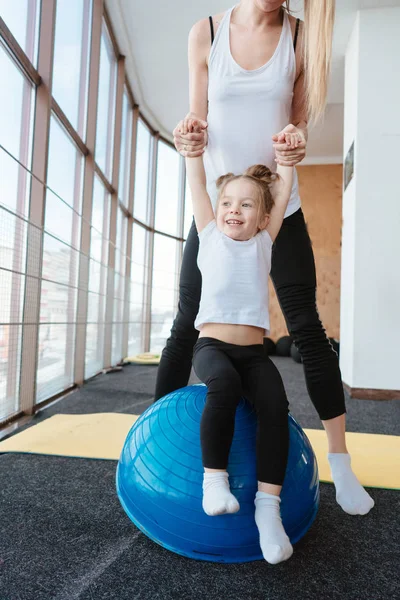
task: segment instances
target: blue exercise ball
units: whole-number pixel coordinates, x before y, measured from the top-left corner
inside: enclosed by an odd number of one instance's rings
[[[231,490],[240,503],[240,510],[237,514],[211,517],[205,514],[202,508],[202,488],[203,472],[200,443],[200,422],[206,398],[207,388],[201,384],[186,387],[169,394],[149,407],[136,421],[127,436],[117,468],[116,481],[117,493],[124,510],[136,526],[150,538],[167,549],[184,556],[201,560],[226,563],[239,563],[262,559],[257,528],[254,519],[254,500],[257,489],[255,444],[256,432],[256,417],[251,405],[242,399],[236,413],[235,432],[230,454],[228,468]],[[317,464],[310,442],[296,421],[289,415],[290,444],[288,464],[281,496],[281,511],[284,527],[293,544],[298,541],[308,530],[315,518],[319,503],[319,484]]]

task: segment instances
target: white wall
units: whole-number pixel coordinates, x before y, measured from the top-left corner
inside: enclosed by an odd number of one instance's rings
[[[343,218],[342,229],[341,289],[340,324],[340,359],[343,380],[350,385],[353,378],[354,330],[354,289],[355,255],[354,250],[356,203],[357,165],[355,164],[355,173],[344,194],[342,205]],[[344,142],[343,153],[344,159],[356,135],[357,106],[358,98],[358,80],[359,58],[358,54],[359,42],[359,19],[357,15],[346,53],[345,69],[344,134]],[[357,157],[357,152],[354,158],[354,163]]]
[[[354,177],[344,194],[343,205],[341,316],[341,353],[340,364],[344,382],[352,387],[371,389],[400,389],[400,328],[399,321],[400,299],[400,115],[400,81],[399,72],[400,50],[400,7],[359,11],[346,52],[344,152],[345,157],[353,139],[355,144]]]

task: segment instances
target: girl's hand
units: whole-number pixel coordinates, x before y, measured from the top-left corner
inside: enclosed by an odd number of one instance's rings
[[[272,136],[272,140],[276,143],[273,144],[276,154],[276,162],[283,166],[293,166],[303,160],[306,154],[306,141],[304,132],[293,125],[289,124],[279,133]]]
[[[191,158],[201,156],[203,153],[208,141],[207,129],[208,125],[206,121],[200,119],[193,113],[189,113],[183,120],[179,122],[173,132],[174,140],[174,144],[177,150],[182,156]]]

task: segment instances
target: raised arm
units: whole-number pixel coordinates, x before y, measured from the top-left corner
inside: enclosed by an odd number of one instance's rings
[[[293,180],[293,167],[288,167],[278,164],[276,172],[279,176],[278,180],[274,183],[271,191],[274,199],[274,205],[271,213],[269,222],[266,228],[273,241],[276,239],[282,224],[291,193]]]
[[[199,233],[215,218],[210,198],[207,192],[206,183],[206,178],[202,156],[193,158],[186,158],[186,172],[191,193],[194,217],[197,229]],[[189,123],[185,120],[188,131],[195,131],[200,128],[200,124],[193,124],[189,119]]]
[[[206,187],[206,179],[203,162],[203,157],[190,158],[186,158],[186,170],[192,198],[193,211],[196,227],[199,234],[215,217],[211,202]]]

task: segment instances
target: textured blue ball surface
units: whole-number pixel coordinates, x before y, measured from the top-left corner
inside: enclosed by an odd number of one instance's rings
[[[206,398],[207,388],[203,385],[193,385],[173,392],[149,407],[138,419],[127,436],[118,465],[116,478],[117,492],[124,510],[137,527],[158,544],[178,554],[197,559],[216,562],[235,563],[262,559],[257,530],[254,519],[254,500],[257,488],[255,447],[256,425],[255,413],[247,402],[242,400],[236,412],[235,431],[228,466],[230,486],[241,507],[237,514],[208,517],[202,509],[202,488],[203,472],[200,443],[200,421]],[[288,464],[281,496],[281,511],[284,527],[293,544],[298,541],[310,527],[317,513],[319,502],[319,483],[316,459],[307,437],[293,418],[289,416],[290,443]]]

